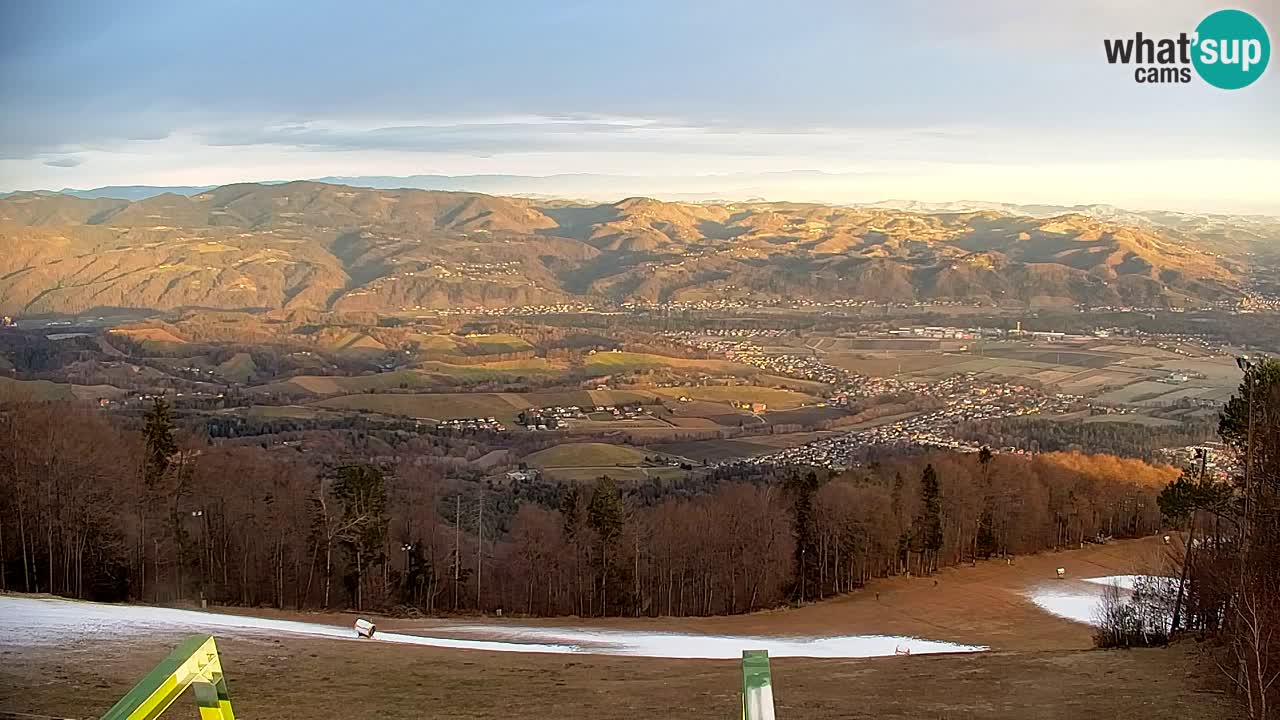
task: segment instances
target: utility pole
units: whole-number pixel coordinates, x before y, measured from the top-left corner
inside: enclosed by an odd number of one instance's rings
[[[460,493],[456,497],[455,539],[455,544],[453,576],[454,581],[453,588],[453,603],[455,612],[458,607],[458,588],[460,576],[460,531],[461,497]]]
[[[1254,378],[1253,370],[1257,367],[1251,358],[1247,356],[1237,357],[1237,363],[1245,375],[1247,426],[1245,482],[1243,505],[1242,542],[1242,554],[1248,550],[1251,520],[1250,515],[1250,503],[1252,491],[1252,478],[1254,447],[1254,414],[1253,410]]]
[[[477,607],[483,614],[482,591],[482,565],[483,543],[483,524],[484,490],[483,485],[481,485],[479,497],[478,520],[477,566]]]

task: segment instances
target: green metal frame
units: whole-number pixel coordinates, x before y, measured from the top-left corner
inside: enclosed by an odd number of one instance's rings
[[[770,667],[767,650],[744,650],[742,657],[743,689],[742,702],[743,720],[775,720]]]
[[[184,641],[102,716],[101,720],[154,720],[162,715],[188,687],[192,688],[202,720],[234,720],[234,714],[215,641],[212,636],[192,636]],[[770,664],[767,650],[745,650],[742,654],[742,720],[775,720]]]
[[[212,636],[192,636],[184,641],[105,714],[101,720],[155,720],[189,687],[193,690],[199,710],[201,720],[235,720],[215,641]]]

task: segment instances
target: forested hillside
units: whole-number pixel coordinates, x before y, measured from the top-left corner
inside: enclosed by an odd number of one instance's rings
[[[114,425],[92,410],[64,404],[14,405],[0,411],[0,549],[0,589],[61,594],[91,599],[172,602],[204,597],[216,603],[318,608],[411,606],[433,611],[483,609],[546,615],[695,615],[735,613],[849,591],[876,577],[936,569],[987,557],[1078,545],[1099,535],[1132,536],[1153,533],[1162,526],[1155,496],[1177,472],[1139,461],[1073,453],[1032,456],[940,453],[898,457],[832,476],[795,469],[732,465],[677,483],[620,484],[606,478],[583,484],[457,479],[437,447],[409,443],[380,451],[385,460],[326,458],[287,446],[225,445],[175,431],[164,404],[152,406],[140,428]]]

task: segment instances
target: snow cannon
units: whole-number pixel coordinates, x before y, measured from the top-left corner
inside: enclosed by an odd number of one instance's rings
[[[362,618],[358,618],[354,624],[354,628],[358,636],[365,639],[371,639],[374,635],[376,631],[376,626],[372,621]]]

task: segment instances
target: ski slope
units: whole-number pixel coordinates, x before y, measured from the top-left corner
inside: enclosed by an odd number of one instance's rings
[[[474,637],[468,639],[378,631],[373,642],[501,652],[614,655],[657,658],[738,659],[744,649],[767,649],[771,657],[854,658],[909,654],[977,652],[988,648],[902,636],[864,635],[823,637],[792,637],[705,635],[568,628],[542,628],[523,626],[464,624],[441,629]],[[354,628],[339,626],[180,609],[94,603],[43,597],[0,596],[0,646],[32,647],[59,645],[76,642],[150,636],[177,636],[193,633],[207,633],[219,636],[293,636],[358,641]]]

